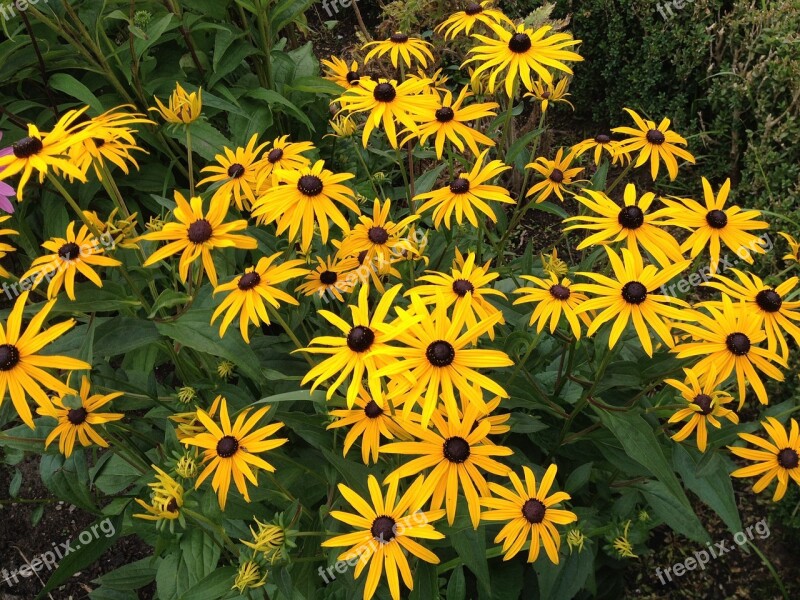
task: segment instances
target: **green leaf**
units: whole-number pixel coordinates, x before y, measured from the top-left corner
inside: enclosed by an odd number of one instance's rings
[[[137,480],[142,474],[135,468],[126,461],[122,459],[114,452],[108,452],[101,457],[98,463],[90,472],[94,485],[103,493],[111,495],[118,494],[124,490]]]
[[[447,600],[465,600],[466,596],[466,585],[463,568],[460,565],[454,569],[452,574],[450,577],[447,588],[446,595]]]
[[[131,563],[127,564],[101,576],[93,581],[106,587],[119,590],[140,589],[154,580],[156,575],[155,561],[154,557],[147,557]]]
[[[712,540],[699,520],[691,506],[687,508],[666,486],[662,481],[651,481],[633,486],[642,492],[648,503],[659,517],[671,528],[696,542],[707,543]]]
[[[262,88],[258,88],[249,92],[248,96],[254,99],[265,101],[271,109],[289,113],[295,117],[308,128],[310,132],[316,131],[314,126],[305,114],[297,106],[275,91]]]
[[[486,540],[485,529],[482,525],[475,531],[469,526],[450,535],[450,542],[465,565],[476,577],[482,588],[489,594],[491,588],[488,564],[486,560]]]
[[[318,94],[323,94],[331,96],[338,96],[342,94],[344,90],[338,84],[319,76],[308,76],[295,79],[287,85],[287,89]]]
[[[437,570],[435,566],[423,561],[419,561],[413,572],[414,580],[414,588],[408,596],[409,600],[432,600],[439,598],[439,588],[438,583]]]
[[[436,167],[423,173],[420,177],[418,177],[415,183],[415,192],[418,194],[429,192],[434,186],[439,176],[446,166],[447,166],[445,162]]]
[[[93,112],[92,116],[96,116],[103,113],[105,109],[102,104],[90,90],[71,75],[63,72],[51,74],[48,80],[49,86],[70,96],[89,106]]]
[[[309,401],[318,403],[325,406],[325,392],[321,390],[316,390],[312,392],[308,390],[298,390],[265,397],[253,403],[254,405],[259,404],[269,404],[296,401]]]
[[[108,320],[97,328],[95,335],[94,352],[98,357],[106,357],[122,355],[136,349],[161,340],[161,335],[153,322],[133,317],[119,317]]]
[[[232,588],[233,581],[238,570],[232,566],[227,566],[216,569],[180,596],[180,600],[217,600],[224,597]]]
[[[594,565],[594,557],[592,552],[584,552],[569,554],[561,559],[558,565],[554,565],[543,555],[545,550],[541,549],[539,559],[533,564],[539,583],[540,597],[550,600],[572,600],[584,585],[587,579],[592,573]]]
[[[212,125],[207,122],[198,120],[194,122],[189,126],[191,128],[192,150],[209,162],[214,161],[215,155],[221,152],[223,147],[231,147],[230,141]],[[179,130],[170,130],[173,137],[183,143],[185,142],[185,134]]]
[[[86,462],[85,454],[82,448],[76,448],[67,460],[62,454],[44,454],[41,459],[40,466],[40,472],[43,483],[56,497],[66,500],[79,507],[96,514],[98,510],[89,490],[89,477]]]
[[[172,23],[173,14],[168,12],[159,18],[152,21],[148,26],[145,39],[138,39],[134,40],[134,46],[136,57],[141,58],[145,51],[156,43],[166,31],[179,27],[178,22]]]

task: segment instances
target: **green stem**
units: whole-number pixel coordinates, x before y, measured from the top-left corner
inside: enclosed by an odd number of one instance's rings
[[[537,127],[540,132],[533,141],[531,152],[528,160],[526,164],[527,165],[531,163],[535,160],[541,138],[543,137],[544,132],[543,130],[546,112],[542,111]],[[529,180],[530,169],[525,168],[523,180],[518,197],[520,199],[525,198],[527,184]]]
[[[67,202],[95,237],[99,240],[102,234],[99,231],[84,213],[78,204],[60,182],[52,173],[48,172],[47,177],[48,179],[61,194]]]
[[[770,572],[778,587],[784,599],[788,600],[789,596],[782,581],[771,562],[768,559],[755,544],[753,544],[751,540],[747,540],[748,544],[759,557]]]
[[[296,346],[298,350],[303,350],[305,347],[300,341],[292,329],[281,316],[278,311],[271,306],[267,306],[268,310],[271,315],[281,326]],[[303,352],[303,355],[311,367],[315,366],[315,363],[307,353]]]
[[[627,173],[629,173],[632,167],[632,161],[631,161],[609,187],[606,190],[604,194],[609,195],[613,189],[617,186]]]
[[[355,148],[356,154],[362,167],[363,167],[366,178],[368,179],[371,185],[376,197],[381,197],[375,185],[374,180],[368,167],[363,155],[362,150],[358,142],[355,137],[352,137],[353,144]]]
[[[195,194],[194,174],[193,165],[192,138],[191,135],[190,126],[187,125],[185,130],[186,132],[186,142],[188,161],[188,172],[190,191],[190,196],[194,198]]]

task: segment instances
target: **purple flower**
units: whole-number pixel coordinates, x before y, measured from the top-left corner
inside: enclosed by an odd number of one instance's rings
[[[1,210],[7,213],[13,213],[15,209],[14,205],[10,200],[16,193],[15,189],[0,180],[0,210]],[[14,148],[8,147],[6,148],[0,149],[0,157],[2,157],[12,153]],[[5,169],[0,166],[0,173]],[[0,141],[3,135],[0,131]]]

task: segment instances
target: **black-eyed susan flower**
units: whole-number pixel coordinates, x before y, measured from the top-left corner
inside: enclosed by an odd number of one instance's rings
[[[572,71],[563,61],[583,61],[583,57],[569,49],[581,43],[565,33],[555,33],[548,36],[551,26],[543,26],[534,31],[523,23],[517,26],[513,33],[508,31],[499,24],[487,23],[498,39],[488,37],[478,34],[472,35],[483,44],[471,48],[469,52],[472,56],[465,61],[464,65],[473,62],[480,63],[474,72],[473,78],[486,71],[491,71],[488,83],[488,92],[493,93],[499,76],[506,70],[505,89],[509,99],[514,95],[515,84],[518,78],[528,91],[532,90],[534,85],[532,74],[538,75],[544,82],[552,83],[553,77],[549,69],[554,69],[572,75]]]
[[[89,230],[86,225],[82,225],[76,235],[75,231],[76,222],[69,222],[64,238],[53,238],[43,243],[42,247],[51,252],[35,259],[30,268],[21,279],[31,278],[34,289],[45,277],[49,280],[47,295],[48,299],[54,298],[64,286],[69,300],[75,300],[74,284],[76,275],[80,274],[99,287],[103,286],[102,281],[92,267],[116,267],[122,265],[120,261],[103,255],[106,248]]]
[[[640,151],[634,166],[639,167],[650,161],[650,169],[652,180],[656,179],[658,172],[661,159],[666,166],[670,179],[673,180],[677,177],[678,169],[677,157],[694,164],[695,158],[686,150],[677,145],[687,146],[686,139],[669,129],[671,119],[665,118],[657,125],[654,121],[644,120],[633,110],[626,108],[624,109],[633,119],[638,128],[626,127],[617,127],[612,129],[613,132],[625,134],[632,137],[620,141],[620,149],[624,152],[629,153]]]
[[[290,142],[288,134],[274,139],[272,143],[272,149],[264,153],[260,161],[253,167],[258,169],[257,184],[257,189],[262,192],[269,188],[278,184],[277,172],[286,170],[290,171],[304,169],[311,165],[311,160],[302,154],[314,150],[314,144],[308,141],[296,142]]]
[[[175,431],[177,439],[182,442],[184,440],[195,436],[205,431],[205,427],[199,419],[196,409],[190,412],[177,413],[169,417],[170,420],[178,424]],[[214,418],[221,402],[223,396],[217,396],[212,403],[209,409],[205,411],[210,418]]]
[[[390,261],[382,261],[376,256],[369,258],[366,250],[360,252],[356,255],[345,258],[345,260],[355,258],[356,265],[353,271],[347,275],[348,282],[355,288],[359,284],[369,285],[371,283],[382,295],[385,291],[384,281],[390,278],[400,279],[402,274],[394,267],[394,263],[399,261],[401,257],[396,257]],[[409,252],[413,251],[414,246],[408,239],[401,252]],[[333,244],[337,249],[337,257],[340,253],[341,241],[337,240],[333,240]]]
[[[304,260],[296,259],[275,263],[283,254],[279,252],[270,256],[260,258],[257,264],[230,282],[216,287],[212,293],[229,292],[211,316],[211,324],[223,313],[225,314],[220,326],[220,337],[223,337],[228,327],[238,314],[241,335],[246,342],[250,342],[248,327],[251,322],[257,327],[262,323],[271,324],[265,302],[277,310],[282,302],[297,306],[299,301],[276,286],[284,282],[307,274],[309,270],[299,267],[304,264]]]
[[[179,457],[176,463],[175,468],[177,475],[184,479],[193,479],[197,474],[197,461],[196,463],[197,455],[193,452],[186,452]]]
[[[796,311],[800,306],[799,301],[785,301],[786,297],[792,294],[798,283],[798,277],[793,277],[774,287],[765,285],[761,278],[751,273],[750,274],[731,268],[732,272],[736,275],[738,282],[718,274],[712,281],[705,283],[706,286],[715,288],[728,295],[735,300],[744,301],[746,309],[758,313],[767,336],[767,349],[773,353],[779,345],[784,359],[788,361],[789,349],[784,333],[791,335],[800,345],[800,328],[797,324],[800,320],[800,313]]]
[[[437,303],[432,314],[419,296],[411,295],[412,313],[418,320],[404,331],[399,333],[389,325],[383,329],[392,333],[400,346],[387,346],[370,351],[370,355],[376,358],[395,357],[397,361],[383,367],[377,372],[377,376],[393,378],[397,384],[394,395],[407,393],[422,405],[422,426],[426,427],[440,397],[444,400],[448,415],[456,415],[458,410],[454,393],[457,388],[462,398],[474,404],[482,415],[488,412],[483,396],[483,389],[507,399],[508,394],[503,387],[477,370],[511,366],[514,362],[500,350],[468,348],[498,322],[501,315],[497,314],[464,331],[468,303],[460,303],[454,311],[452,318],[448,317],[446,301]],[[406,418],[412,407],[413,402],[406,402],[403,413]]]
[[[237,590],[240,594],[244,594],[245,590],[256,589],[265,585],[268,577],[268,571],[260,566],[257,561],[251,559],[245,561],[240,565],[234,580],[234,584],[231,589]]]
[[[241,539],[240,540],[244,545],[263,555],[266,560],[271,561],[277,558],[283,549],[286,542],[286,532],[283,527],[274,524],[261,522],[254,518],[258,528],[257,531],[250,527],[252,541]]]
[[[364,260],[377,261],[379,265],[388,264],[403,249],[408,246],[404,234],[411,223],[419,219],[419,215],[410,215],[397,222],[392,221],[390,217],[391,200],[386,199],[382,206],[380,200],[376,198],[373,204],[372,215],[361,215],[358,223],[344,237],[337,253],[338,257],[346,257],[358,255],[362,252],[366,252]]]
[[[533,185],[526,193],[526,197],[539,193],[534,202],[540,203],[546,200],[554,192],[563,203],[563,192],[567,186],[575,182],[574,177],[583,170],[583,167],[570,168],[571,164],[575,157],[574,151],[569,152],[566,156],[563,156],[564,149],[560,147],[553,161],[543,157],[539,157],[533,162],[528,164],[524,167],[536,171],[546,179]]]
[[[664,267],[683,260],[683,256],[680,246],[673,236],[663,229],[665,221],[659,221],[660,211],[648,212],[655,197],[655,193],[647,192],[638,198],[634,184],[628,184],[625,189],[622,208],[603,192],[586,189],[574,198],[592,211],[594,215],[580,215],[564,219],[565,223],[577,222],[564,230],[585,229],[593,232],[577,246],[581,250],[595,244],[611,244],[625,240],[629,251],[635,255],[641,256],[639,245],[655,258],[658,263]]]
[[[506,523],[494,540],[495,543],[503,542],[504,561],[510,560],[520,551],[530,538],[530,545],[526,562],[536,562],[542,545],[550,561],[555,564],[559,563],[560,534],[555,525],[565,525],[577,521],[577,515],[570,511],[556,508],[559,503],[570,499],[570,495],[564,492],[550,493],[555,481],[557,466],[553,463],[547,469],[537,488],[536,476],[529,467],[523,465],[524,484],[516,473],[512,472],[508,476],[514,489],[512,490],[493,482],[488,484],[493,496],[481,499],[481,504],[487,509],[480,515],[483,521],[494,522],[498,521]]]
[[[602,310],[593,320],[586,334],[591,337],[605,322],[614,321],[609,339],[609,349],[614,347],[629,321],[632,321],[641,344],[648,356],[652,356],[653,346],[649,329],[653,330],[670,349],[674,347],[674,339],[669,327],[672,320],[693,319],[693,313],[686,310],[690,307],[685,301],[671,296],[653,293],[689,266],[690,261],[684,260],[659,270],[653,265],[643,266],[642,257],[622,248],[622,259],[612,249],[605,247],[615,276],[613,279],[599,273],[583,272],[578,274],[591,279],[595,282],[572,285],[574,291],[587,292],[596,296],[585,301],[575,311],[579,313],[597,310]]]
[[[700,452],[705,452],[707,445],[708,426],[721,429],[720,419],[726,419],[735,424],[739,423],[738,415],[724,406],[734,400],[729,393],[719,388],[719,384],[714,365],[701,381],[697,371],[693,369],[684,369],[685,381],[665,378],[664,382],[681,392],[682,398],[688,403],[687,407],[677,410],[669,419],[668,423],[677,423],[688,419],[681,429],[670,437],[679,443],[687,438],[696,430],[696,443]]]
[[[410,318],[395,319],[392,327],[384,327],[384,322],[388,315],[394,299],[402,286],[396,285],[385,293],[370,315],[369,300],[369,288],[363,285],[360,291],[357,304],[349,306],[352,316],[352,324],[329,311],[319,309],[318,314],[341,331],[344,336],[320,336],[312,339],[309,346],[300,351],[316,354],[326,354],[331,355],[311,369],[302,380],[301,385],[313,380],[312,391],[326,380],[334,379],[325,395],[328,400],[350,375],[346,396],[348,408],[352,407],[365,375],[367,379],[371,398],[382,407],[384,398],[378,373],[380,368],[395,361],[392,357],[372,354],[386,347],[388,341],[395,337],[408,326]]]
[[[379,79],[378,81],[369,80],[356,87],[348,89],[336,101],[342,106],[342,110],[349,114],[363,112],[368,112],[362,135],[362,144],[366,149],[371,132],[381,123],[392,148],[398,148],[397,131],[397,124],[404,126],[410,133],[418,130],[417,122],[425,120],[427,115],[438,108],[438,101],[435,94],[425,93],[430,83],[429,79],[414,80],[409,79],[399,84],[394,80]]]
[[[150,108],[149,110],[158,112],[164,120],[171,124],[188,124],[193,122],[199,118],[202,112],[202,89],[200,88],[195,92],[188,93],[180,84],[176,82],[176,86],[171,95],[166,106],[156,97],[154,98],[157,105],[157,108]]]
[[[388,585],[393,600],[400,600],[399,578],[408,589],[413,589],[413,579],[406,553],[432,564],[439,564],[439,559],[435,554],[414,540],[414,538],[438,540],[444,538],[444,534],[436,531],[431,523],[443,517],[445,510],[425,511],[420,510],[428,498],[422,497],[423,477],[419,477],[404,494],[398,497],[398,480],[390,481],[385,497],[377,480],[373,475],[368,475],[369,500],[363,498],[344,484],[338,484],[339,491],[356,512],[352,513],[337,510],[331,511],[330,516],[357,529],[353,532],[333,537],[323,542],[322,547],[351,547],[337,558],[346,561],[358,558],[353,577],[358,578],[369,564],[363,599],[370,600],[375,593],[385,568]]]
[[[139,213],[135,213],[122,217],[118,216],[119,208],[115,208],[102,220],[95,211],[90,211],[86,210],[82,211],[84,216],[97,230],[101,235],[101,241],[105,242],[106,249],[117,247],[136,250],[139,248],[135,231],[138,225],[137,218]]]
[[[576,309],[588,299],[586,295],[575,291],[571,287],[571,282],[567,277],[560,279],[556,273],[550,272],[548,278],[544,279],[523,274],[521,278],[534,284],[535,288],[528,286],[517,289],[515,293],[523,295],[512,304],[535,303],[534,309],[531,315],[529,326],[537,321],[537,332],[541,332],[549,321],[550,334],[554,333],[560,321],[562,314],[567,321],[576,339],[581,339],[581,321],[587,329],[592,323],[587,313],[577,313]]]
[[[749,477],[760,476],[753,488],[754,493],[760,493],[777,478],[777,484],[773,497],[774,502],[781,500],[786,492],[790,477],[800,486],[800,427],[795,419],[791,419],[790,432],[775,418],[767,417],[761,424],[769,435],[770,441],[748,433],[738,433],[739,437],[745,441],[755,445],[758,449],[729,446],[730,451],[737,456],[756,463],[749,466],[737,469],[731,473],[731,477]]]
[[[787,254],[782,257],[784,261],[800,263],[800,243],[795,240],[792,236],[787,233],[783,232],[779,232],[779,235],[785,239],[789,245],[790,250]]]
[[[323,58],[320,62],[326,69],[323,77],[345,89],[359,85],[362,77],[369,77],[359,72],[357,61],[353,60],[348,67],[348,62],[332,55],[329,60]]]
[[[244,219],[223,223],[230,207],[230,201],[219,196],[212,197],[208,213],[203,213],[203,200],[199,197],[192,197],[188,203],[183,195],[176,189],[175,198],[177,206],[173,211],[173,215],[177,222],[166,223],[161,230],[146,233],[139,238],[141,240],[170,241],[148,257],[143,266],[150,266],[170,256],[180,252],[179,275],[182,281],[187,282],[189,266],[200,257],[202,265],[212,285],[217,287],[217,275],[211,252],[219,248],[255,249],[257,244],[256,240],[247,236],[233,233],[246,230],[248,222]]]
[[[500,476],[508,475],[510,469],[491,457],[508,456],[514,453],[510,448],[485,442],[492,425],[488,421],[476,422],[480,415],[475,405],[468,402],[464,408],[463,419],[452,413],[446,420],[437,410],[430,417],[436,431],[407,420],[399,422],[405,431],[415,437],[416,441],[400,441],[381,446],[381,452],[418,456],[388,474],[387,481],[415,475],[427,469],[432,469],[426,476],[421,495],[431,497],[431,511],[446,506],[448,523],[452,525],[456,514],[456,507],[460,488],[466,499],[472,525],[476,530],[480,522],[480,499],[490,495],[488,485],[480,470]]]
[[[491,259],[482,266],[475,264],[476,256],[471,252],[465,256],[456,248],[451,273],[428,271],[417,279],[425,284],[416,286],[405,292],[406,297],[415,293],[428,305],[444,302],[448,308],[453,306],[456,311],[461,304],[466,304],[465,325],[468,329],[487,319],[495,319],[500,312],[498,324],[505,324],[501,311],[493,306],[488,300],[491,295],[505,299],[505,294],[492,288],[491,283],[500,276],[497,272],[490,272]],[[494,326],[488,330],[489,338],[494,340]]]
[[[455,38],[459,33],[464,32],[464,34],[469,35],[472,29],[477,23],[490,24],[499,24],[504,23],[510,25],[514,25],[509,18],[500,10],[491,7],[492,2],[488,0],[480,2],[469,1],[465,3],[464,10],[453,13],[443,22],[434,29],[438,33],[442,33],[445,39]]]
[[[20,180],[16,187],[17,200],[22,202],[24,189],[34,170],[38,172],[40,184],[44,181],[49,169],[76,179],[82,182],[86,181],[83,171],[72,163],[68,156],[70,147],[80,142],[92,134],[83,126],[76,126],[76,122],[89,107],[69,111],[61,117],[50,132],[42,132],[33,124],[28,125],[27,135],[11,145],[12,152],[0,157],[0,180],[5,180],[21,172]]]
[[[0,242],[0,258],[11,252],[15,251],[14,247],[8,244]],[[0,235],[19,235],[16,230],[9,228],[0,228]],[[4,267],[0,266],[0,277],[7,278],[11,275]],[[0,216],[0,224],[12,218],[9,214],[4,216]]]
[[[214,196],[218,195],[227,201],[234,200],[239,210],[249,210],[250,206],[256,202],[257,181],[260,171],[259,154],[270,142],[266,142],[256,146],[258,134],[253,134],[245,147],[239,147],[234,151],[226,147],[223,148],[224,154],[216,154],[215,159],[218,164],[205,167],[200,171],[212,174],[200,181],[198,185],[217,182],[222,184],[215,190]]]
[[[270,409],[269,405],[257,410],[251,415],[249,408],[241,411],[233,424],[230,423],[226,398],[222,398],[220,404],[220,424],[216,423],[205,411],[198,409],[197,418],[206,430],[192,437],[182,440],[182,444],[196,446],[203,449],[203,463],[207,463],[205,468],[196,481],[195,488],[199,488],[206,478],[213,473],[212,489],[217,493],[221,509],[225,509],[229,487],[232,479],[245,501],[250,502],[245,479],[249,480],[253,485],[258,486],[258,481],[250,466],[270,472],[275,472],[275,467],[257,455],[274,449],[286,443],[289,439],[283,438],[268,439],[283,426],[283,422],[277,422],[255,429],[258,423]]]
[[[399,60],[407,67],[411,67],[415,59],[422,68],[427,68],[429,59],[432,63],[435,59],[431,51],[432,45],[419,38],[410,37],[406,34],[401,32],[395,32],[387,40],[370,42],[363,45],[362,50],[371,48],[365,57],[365,64],[369,62],[376,57],[380,57],[389,54],[393,67],[398,68]]]
[[[60,337],[75,325],[75,319],[70,319],[57,324],[45,331],[41,331],[42,325],[56,302],[55,298],[46,303],[29,322],[27,328],[21,332],[23,311],[29,294],[27,290],[18,297],[5,325],[0,324],[0,377],[0,406],[5,399],[7,391],[19,416],[30,428],[34,428],[32,416],[27,400],[28,395],[40,406],[50,405],[50,400],[43,387],[60,394],[75,394],[74,390],[55,377],[46,372],[42,368],[65,370],[91,370],[91,365],[81,360],[59,355],[44,355],[38,354],[42,349]]]
[[[341,302],[345,300],[341,293],[347,293],[353,289],[356,278],[349,276],[358,265],[358,259],[353,257],[341,259],[329,256],[325,259],[317,257],[319,265],[305,276],[305,282],[296,288],[296,291],[307,296],[318,295],[322,297],[329,293]]]
[[[324,161],[319,160],[311,167],[295,170],[282,170],[275,172],[279,185],[270,188],[257,201],[251,214],[262,223],[277,222],[277,236],[288,230],[290,241],[296,240],[298,232],[301,232],[300,245],[301,251],[306,252],[311,246],[314,233],[314,224],[318,223],[321,240],[326,243],[329,236],[329,220],[334,222],[342,231],[349,232],[349,223],[335,203],[341,204],[359,216],[361,212],[354,200],[353,190],[341,184],[355,176],[351,173],[336,174],[324,168]]]
[[[401,145],[413,137],[418,137],[421,145],[425,143],[429,137],[435,136],[434,143],[438,159],[442,159],[445,141],[449,140],[462,153],[466,152],[464,142],[477,157],[480,153],[478,145],[494,146],[496,142],[479,131],[465,124],[467,122],[496,115],[495,109],[500,106],[493,102],[472,104],[468,106],[463,106],[463,102],[471,93],[468,87],[464,87],[454,102],[452,92],[447,91],[439,102],[439,106],[430,112],[425,120],[421,121],[413,131],[402,141]]]
[[[438,92],[443,94],[449,91],[448,83],[449,77],[443,74],[442,67],[429,74],[422,69],[418,68],[416,73],[408,73],[406,76],[406,80],[422,81],[425,80],[429,82],[423,92],[424,93],[434,94]]]
[[[384,409],[370,397],[366,389],[362,386],[354,401],[355,406],[349,409],[336,409],[330,411],[330,415],[336,418],[326,429],[334,429],[344,427],[350,427],[343,442],[343,453],[345,457],[353,445],[360,437],[361,440],[361,453],[363,464],[377,463],[381,438],[392,439],[396,437],[404,438],[408,437],[401,425],[399,425],[389,408]]]
[[[37,409],[38,414],[56,419],[58,423],[45,440],[45,449],[57,438],[59,441],[59,452],[68,458],[72,453],[76,440],[84,447],[90,447],[93,443],[106,449],[109,445],[96,430],[97,426],[122,419],[125,415],[121,413],[103,413],[98,410],[113,400],[123,395],[121,391],[105,395],[97,394],[90,395],[90,384],[88,377],[83,376],[79,393],[80,406],[73,407],[64,403],[65,396],[71,395],[71,391],[62,393],[57,397],[51,397],[47,403],[42,403]]]
[[[136,497],[136,501],[147,513],[133,514],[133,517],[148,520],[155,521],[160,524],[179,519],[184,502],[184,488],[167,473],[156,465],[151,465],[156,474],[156,481],[147,484],[151,489],[150,504]]]
[[[332,134],[326,134],[325,138],[330,136],[344,139],[349,138],[355,135],[357,131],[357,125],[351,117],[347,116],[339,116],[329,121],[330,126],[333,132]]]
[[[610,132],[602,132],[597,134],[594,138],[588,138],[576,144],[572,148],[576,157],[579,157],[587,151],[593,149],[593,158],[596,165],[599,165],[604,154],[608,154],[613,164],[630,161],[630,154],[621,150],[620,142],[612,139]]]
[[[483,162],[488,152],[488,148],[479,155],[470,173],[462,173],[451,182],[449,186],[415,196],[414,201],[425,201],[418,209],[419,214],[433,208],[433,221],[436,228],[443,222],[450,229],[454,212],[456,222],[460,225],[465,217],[474,227],[478,227],[478,219],[475,208],[494,222],[498,220],[492,209],[486,202],[490,201],[513,204],[514,202],[505,188],[487,183],[503,172],[511,168],[498,160],[493,160],[484,166]]]
[[[786,367],[786,361],[775,353],[756,345],[767,337],[761,326],[759,315],[743,306],[735,306],[731,298],[723,294],[722,305],[702,304],[709,314],[693,310],[695,324],[677,323],[673,326],[689,334],[691,339],[674,347],[678,358],[703,357],[692,367],[700,372],[709,371],[713,365],[722,382],[735,370],[739,393],[739,409],[743,405],[746,395],[746,386],[748,382],[761,403],[768,404],[767,394],[757,370],[778,381],[783,381],[783,375],[773,362]]]
[[[574,111],[574,106],[565,98],[570,95],[566,90],[569,82],[568,78],[564,77],[559,80],[557,84],[553,85],[553,83],[539,80],[533,82],[532,90],[524,95],[524,97],[530,97],[539,100],[542,114],[546,112],[550,103],[564,102],[569,105]]]
[[[768,222],[756,220],[762,215],[757,209],[744,211],[738,206],[724,207],[730,191],[730,179],[726,180],[716,197],[709,182],[703,176],[702,180],[705,207],[692,199],[678,198],[674,200],[662,198],[666,208],[659,210],[659,217],[667,217],[663,223],[688,229],[693,233],[680,245],[683,252],[690,250],[691,259],[695,257],[707,246],[709,247],[711,274],[715,273],[719,270],[721,242],[749,264],[753,263],[752,253],[765,254],[765,240],[749,232],[770,228]]]
[[[638,555],[634,553],[634,547],[629,538],[629,530],[632,523],[632,520],[626,520],[622,530],[613,540],[611,544],[613,548],[617,553],[620,558],[630,558],[634,559],[638,558]]]

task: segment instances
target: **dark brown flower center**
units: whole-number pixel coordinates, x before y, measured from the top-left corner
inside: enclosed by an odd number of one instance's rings
[[[640,227],[644,224],[644,212],[637,206],[625,206],[620,212],[618,216],[618,221],[621,226],[627,229],[636,229]]]
[[[368,327],[359,325],[352,328],[348,334],[346,340],[348,346],[352,351],[360,353],[364,352],[370,348],[375,338],[374,332]]]
[[[622,296],[625,301],[630,304],[640,304],[645,301],[648,293],[644,285],[637,281],[633,281],[625,284],[622,289]]]
[[[338,279],[337,273],[333,271],[326,270],[320,274],[319,278],[321,283],[325,285],[332,285],[336,283]]]
[[[777,458],[778,464],[785,469],[793,469],[797,467],[799,462],[798,452],[791,448],[784,448],[778,453]]]
[[[470,446],[468,442],[461,437],[455,436],[444,441],[443,448],[443,452],[446,459],[454,463],[463,463],[470,457]]]
[[[557,168],[554,168],[549,177],[552,182],[559,184],[563,182],[564,178],[564,172]]]
[[[67,261],[71,260],[75,260],[80,254],[80,247],[76,243],[72,242],[68,242],[60,247],[58,251],[58,256],[63,260]]]
[[[712,399],[710,395],[704,394],[698,394],[693,401],[700,409],[700,414],[705,415],[711,414],[712,410]]]
[[[466,5],[464,13],[469,16],[473,16],[479,14],[483,11],[483,7],[479,4],[475,2],[470,2]]]
[[[606,144],[610,143],[611,139],[610,135],[606,134],[597,134],[594,139],[596,143],[601,144]]]
[[[552,297],[560,301],[565,301],[569,299],[571,294],[571,290],[567,287],[559,284],[555,284],[548,289]]]
[[[229,177],[237,179],[241,177],[245,174],[245,170],[244,166],[238,163],[234,163],[229,167],[227,172]]]
[[[453,282],[452,287],[453,290],[458,296],[463,297],[468,293],[474,291],[474,285],[469,281],[465,279],[458,279]]]
[[[782,306],[782,299],[780,295],[772,289],[764,289],[756,294],[756,302],[759,307],[766,312],[776,312],[780,310]]]
[[[549,99],[551,95],[551,92],[547,91],[543,91],[541,95],[541,98],[544,99]]]
[[[13,152],[16,158],[25,159],[37,154],[43,150],[43,144],[40,139],[33,137],[26,137],[11,145]]]
[[[92,138],[92,140],[96,147],[98,149],[102,148],[105,144],[106,142],[107,141],[101,138]]]
[[[269,152],[267,156],[268,161],[273,164],[281,160],[284,154],[284,150],[279,148],[275,148]]]
[[[384,411],[374,400],[370,400],[363,409],[367,417],[371,419],[374,419],[382,415]]]
[[[454,117],[454,110],[450,107],[442,107],[435,111],[435,117],[439,122],[444,123],[451,121]]]
[[[191,224],[188,229],[188,237],[191,242],[197,244],[203,243],[210,239],[212,235],[212,228],[207,219],[200,219]]]
[[[729,351],[735,355],[740,356],[748,354],[751,344],[749,337],[745,334],[736,332],[727,336],[726,341],[726,345]]]
[[[360,76],[358,72],[356,71],[349,71],[345,77],[348,83],[352,85],[354,85],[360,82]]]
[[[710,211],[706,215],[706,221],[709,226],[715,229],[720,229],[724,228],[727,224],[728,220],[727,214],[721,210],[715,209]]]
[[[391,35],[390,40],[394,43],[402,44],[407,42],[410,37],[406,34],[397,32]]]
[[[219,440],[216,447],[216,451],[219,457],[224,458],[229,458],[237,452],[239,448],[239,442],[234,436],[226,435]]]
[[[389,237],[388,231],[384,228],[380,226],[372,226],[368,231],[368,237],[369,241],[376,245],[380,245],[384,244],[388,241]]]
[[[363,265],[365,260],[367,256],[367,250],[362,250],[357,256],[357,260],[359,264],[359,265]]]
[[[546,508],[542,502],[536,499],[528,499],[524,504],[522,508],[522,515],[531,524],[541,523],[544,519]]]
[[[79,425],[85,422],[88,413],[84,407],[80,407],[76,409],[70,409],[67,413],[67,418],[69,422],[73,425]]]
[[[244,291],[252,289],[257,286],[261,282],[261,278],[259,274],[254,271],[250,271],[252,272],[247,272],[241,276],[239,280],[237,285],[240,290]]]
[[[453,181],[450,185],[450,191],[454,194],[463,194],[467,193],[470,189],[470,183],[468,179],[460,177]]]
[[[388,516],[378,516],[373,522],[371,528],[371,533],[374,539],[383,544],[389,543],[396,535],[395,529],[396,521],[392,518]]]
[[[448,342],[443,340],[439,340],[431,343],[426,350],[426,357],[431,364],[438,367],[446,367],[453,363],[455,356],[455,348]]]
[[[521,54],[526,52],[531,49],[532,44],[529,36],[525,33],[515,33],[510,39],[508,43],[508,47],[512,52]]]
[[[656,145],[660,145],[665,142],[665,138],[664,133],[656,129],[650,129],[646,134],[646,138],[649,143]]]
[[[380,83],[373,89],[373,95],[374,99],[380,102],[392,102],[396,97],[396,90],[390,83]]]
[[[20,359],[20,354],[16,346],[9,344],[0,345],[0,371],[9,371],[17,365]]]
[[[299,178],[297,187],[300,192],[306,196],[311,197],[319,195],[323,189],[323,183],[321,179],[314,175],[304,175]]]
[[[178,508],[178,503],[176,499],[175,498],[171,498],[169,502],[166,506],[166,511],[172,513],[177,512],[179,507]]]

